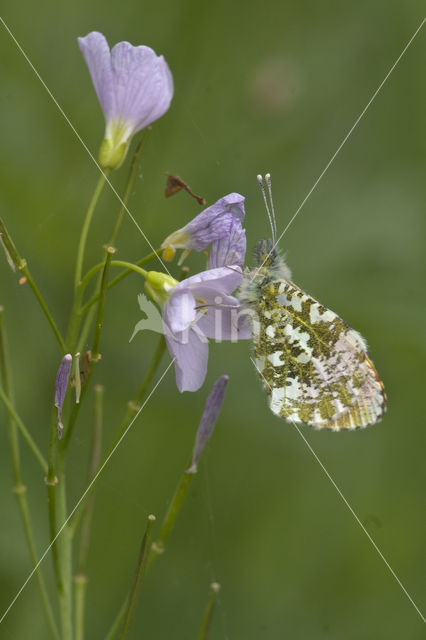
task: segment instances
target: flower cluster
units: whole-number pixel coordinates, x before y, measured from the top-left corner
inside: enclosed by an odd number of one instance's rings
[[[171,256],[177,249],[203,251],[209,248],[207,269],[180,282],[171,282],[170,276],[153,272],[148,273],[146,288],[148,295],[162,306],[163,330],[170,354],[174,358],[177,386],[180,391],[196,391],[203,383],[207,372],[208,352],[208,339],[236,341],[251,338],[251,330],[247,318],[241,309],[238,301],[232,294],[242,283],[242,267],[245,258],[246,244],[245,231],[242,226],[244,215],[244,197],[236,193],[231,193],[203,211],[185,226],[168,236],[162,244],[163,250]]]
[[[206,375],[208,355],[208,339],[235,341],[252,337],[247,319],[241,312],[238,301],[232,294],[241,285],[246,248],[246,236],[243,228],[244,212],[244,196],[231,192],[203,211],[187,224],[168,236],[161,245],[164,260],[171,260],[178,249],[183,249],[181,262],[190,250],[208,251],[207,269],[180,282],[163,273],[147,272],[145,289],[147,293],[162,309],[162,328],[170,353],[174,359],[177,385],[180,391],[196,391],[203,383]],[[173,94],[173,81],[167,62],[147,46],[133,46],[127,42],[118,43],[110,50],[107,41],[101,33],[93,32],[78,41],[88,67],[106,122],[105,136],[100,148],[99,161],[102,167],[117,169],[123,162],[133,135],[162,116],[168,110]]]

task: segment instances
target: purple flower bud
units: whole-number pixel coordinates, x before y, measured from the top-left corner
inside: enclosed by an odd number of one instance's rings
[[[176,231],[167,237],[161,246],[163,250],[170,252],[180,248],[188,250],[202,251],[213,243],[229,236],[236,226],[240,228],[245,215],[244,204],[245,197],[237,193],[232,193],[225,196],[203,211],[184,227]]]
[[[115,45],[111,51],[105,38],[101,33],[92,32],[83,38],[78,38],[79,45],[87,64],[106,122],[106,131],[99,155],[99,161],[102,167],[118,168],[123,162],[132,136],[158,119],[168,110],[174,92],[172,75],[163,56],[157,56],[151,48],[146,46],[133,46],[127,42],[121,42]]]
[[[204,449],[212,434],[220,413],[223,404],[226,388],[229,378],[226,374],[217,380],[211,392],[206,401],[205,407],[196,436],[191,464],[186,473],[191,473],[193,474],[197,472],[197,465]]]
[[[63,358],[59,367],[56,379],[55,406],[58,410],[58,439],[61,439],[63,430],[62,417],[62,411],[66,393],[72,364],[72,358],[71,354],[66,354]]]

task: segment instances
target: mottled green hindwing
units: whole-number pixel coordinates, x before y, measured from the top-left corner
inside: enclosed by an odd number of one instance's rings
[[[276,415],[297,423],[305,423],[319,429],[325,428],[335,430],[353,429],[373,424],[383,417],[386,403],[384,388],[372,363],[367,354],[366,344],[362,337],[333,312],[305,293],[290,281],[276,276],[280,269],[284,274],[286,267],[278,255],[271,260],[272,264],[247,274],[242,300],[251,310],[255,363],[269,399],[269,406]]]

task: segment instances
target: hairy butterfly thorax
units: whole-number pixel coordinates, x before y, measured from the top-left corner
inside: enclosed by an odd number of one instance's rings
[[[276,415],[297,423],[302,422],[321,429],[345,430],[368,426],[380,420],[385,410],[386,403],[383,385],[367,353],[366,343],[362,337],[337,315],[304,292],[291,281],[291,273],[276,248],[276,226],[270,188],[270,178],[267,174],[266,179],[269,193],[271,209],[266,201],[263,181],[259,180],[264,196],[273,235],[272,240],[261,240],[255,248],[257,267],[245,273],[239,296],[240,303],[245,307],[251,319],[254,350],[254,360],[269,400],[269,406]]]

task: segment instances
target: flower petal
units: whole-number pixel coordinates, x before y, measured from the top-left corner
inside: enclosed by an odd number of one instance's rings
[[[190,235],[190,244],[187,248],[199,251],[203,250],[212,242],[228,235],[231,231],[233,220],[243,221],[245,215],[244,206],[245,197],[237,193],[230,193],[222,198],[202,212],[197,216],[182,229]]]
[[[213,339],[220,342],[225,340],[234,342],[252,338],[252,332],[250,320],[247,310],[239,304],[238,300],[232,296],[224,295],[217,292],[209,298],[207,290],[204,297],[207,303],[204,314],[202,308],[198,310],[197,316],[193,324],[200,332],[208,338]]]
[[[163,56],[159,56],[148,46],[134,46],[127,42],[120,42],[114,46],[111,52],[111,63],[114,75],[115,91],[115,111],[112,116],[121,118],[133,123],[135,132],[147,126],[162,116],[168,110],[173,94],[173,82],[171,73]]]
[[[97,96],[106,119],[108,121],[113,113],[115,105],[114,77],[111,65],[111,59],[109,47],[106,38],[99,32],[93,31],[86,36],[78,38],[78,44],[87,64]]]
[[[246,239],[245,230],[243,229],[240,220],[232,221],[229,233],[225,236],[213,242],[210,249],[208,261],[208,268],[210,269],[232,264],[241,266],[244,264],[246,249]]]
[[[242,274],[241,269],[237,264],[229,266],[206,270],[188,278],[177,284],[172,291],[190,290],[194,297],[202,297],[199,288],[203,289],[207,288],[219,293],[230,294],[240,286],[242,279]]]
[[[174,287],[171,295],[165,306],[163,314],[163,321],[173,334],[184,331],[196,317],[196,313],[195,309],[196,303],[194,298],[190,291],[185,289],[174,292],[175,287]]]
[[[79,45],[88,66],[93,83],[107,123],[114,119],[116,127],[130,125],[133,134],[160,118],[168,110],[173,94],[173,81],[171,73],[163,56],[159,56],[148,46],[134,46],[127,42],[121,42],[114,46],[111,52],[104,36],[98,32],[92,32],[83,38],[78,38]]]
[[[187,391],[196,391],[202,386],[207,372],[208,352],[208,343],[200,338],[194,330],[187,331],[187,339],[183,340],[182,336],[177,336],[181,341],[176,340],[170,337],[166,336],[167,343],[170,354],[175,360],[176,383],[180,392]]]

